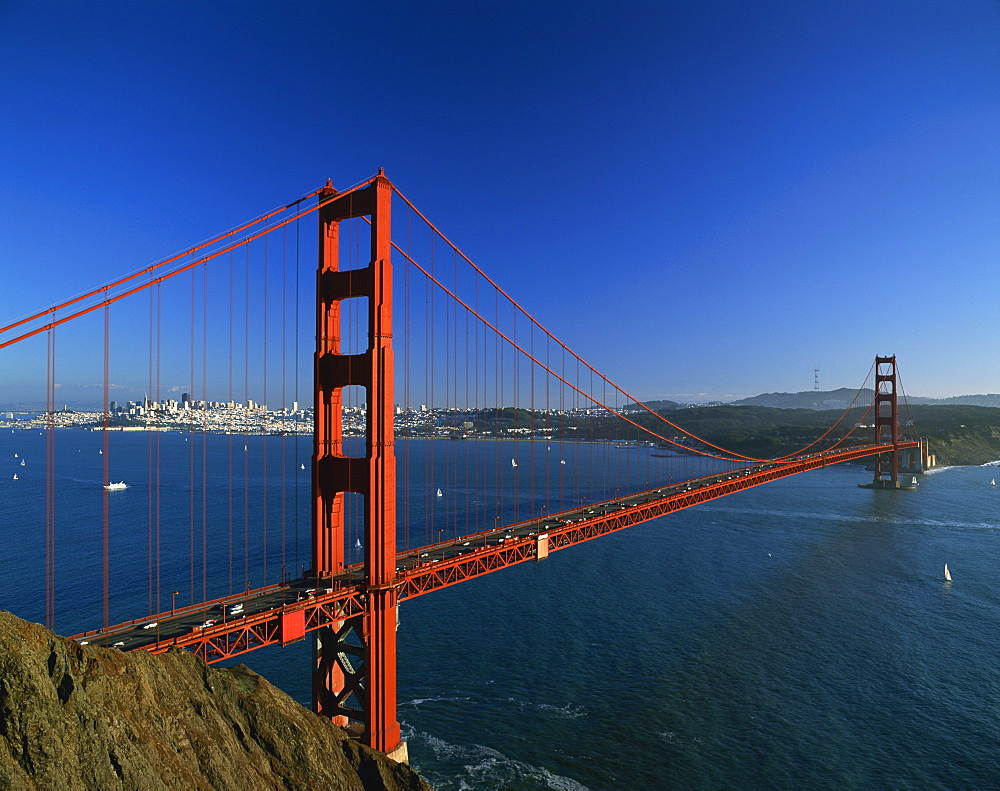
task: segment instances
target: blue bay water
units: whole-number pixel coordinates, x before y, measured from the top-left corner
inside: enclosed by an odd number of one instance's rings
[[[885,493],[857,488],[869,475],[856,467],[838,466],[769,484],[553,554],[541,563],[525,564],[403,603],[399,633],[399,713],[415,767],[438,789],[870,789],[987,788],[1000,783],[1000,588],[1000,493],[989,485],[998,468],[950,468],[922,476],[915,492]],[[57,431],[59,490],[68,496],[58,512],[57,589],[73,606],[57,610],[57,627],[63,634],[100,622],[100,589],[81,582],[100,568],[100,512],[100,433]],[[6,538],[0,560],[5,608],[36,621],[44,618],[44,514],[36,511],[44,467],[44,436],[0,429],[0,505]],[[115,571],[111,587],[132,606],[147,606],[149,499],[143,491],[148,438],[115,437],[111,477],[136,484],[112,499],[112,561],[134,559],[131,571]],[[289,482],[310,448],[271,438],[266,445],[270,468],[268,510],[269,570],[236,556],[235,585],[280,575],[280,534],[301,539],[282,559],[289,566],[308,561],[308,478],[281,504],[279,468]],[[164,547],[161,594],[189,585],[191,469],[181,463],[161,481],[160,521]],[[240,659],[307,705],[309,694],[310,647],[302,644],[251,653]],[[210,545],[228,541],[231,521],[238,550],[244,529],[260,535],[259,513],[245,513],[214,476],[207,489],[218,516],[207,528]],[[233,456],[240,476],[244,438],[210,437],[205,444],[212,474],[224,477]],[[183,435],[165,433],[159,440],[162,457],[187,458],[191,448]],[[248,437],[246,453],[263,453],[261,437]],[[948,562],[955,582],[943,582],[943,563]],[[229,581],[212,578],[210,594]]]

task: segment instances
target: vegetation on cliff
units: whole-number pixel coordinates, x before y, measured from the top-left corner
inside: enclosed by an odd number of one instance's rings
[[[763,407],[726,405],[673,411],[665,414],[671,421],[717,445],[751,456],[770,457],[792,452],[819,436],[842,414],[842,410],[783,409]],[[936,455],[938,465],[977,465],[1000,459],[1000,409],[976,406],[913,405],[901,408],[900,420],[913,422],[912,432],[929,440],[931,453]],[[869,431],[861,436],[871,436]]]
[[[158,656],[141,651],[126,653],[72,642],[5,612],[0,612],[0,789],[230,789],[234,791],[273,789],[325,789],[351,791],[431,791],[411,769],[349,739],[343,730],[307,710],[243,665],[228,669],[211,668],[189,653],[178,649]]]

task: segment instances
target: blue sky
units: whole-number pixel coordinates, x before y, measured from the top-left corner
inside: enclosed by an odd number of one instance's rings
[[[319,187],[326,178],[348,186],[384,167],[388,176],[466,252],[558,336],[635,396],[694,400],[812,389],[815,367],[823,389],[859,385],[875,354],[897,354],[907,393],[929,397],[1000,391],[1000,167],[1000,4],[986,0],[943,2],[492,2],[354,3],[0,2],[0,86],[4,118],[0,126],[0,324],[157,260]],[[18,357],[0,352],[0,378],[13,376]]]

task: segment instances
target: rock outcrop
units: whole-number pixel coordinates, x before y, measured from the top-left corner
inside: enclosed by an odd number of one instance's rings
[[[307,710],[248,668],[215,669],[182,649],[155,656],[142,651],[124,653],[91,645],[83,646],[0,611],[0,789],[230,789],[240,791],[263,789],[323,789],[327,791],[431,791],[413,770],[351,740],[343,730]]]

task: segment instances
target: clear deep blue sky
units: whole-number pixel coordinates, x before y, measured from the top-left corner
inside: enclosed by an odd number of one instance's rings
[[[0,207],[0,324],[154,261],[320,186],[326,178],[348,186],[384,167],[388,176],[479,264],[581,355],[639,397],[732,398],[768,391],[809,390],[818,366],[821,389],[858,385],[875,354],[898,354],[907,392],[928,397],[1000,391],[1000,8],[994,0],[596,2],[56,2],[0,0]]]

